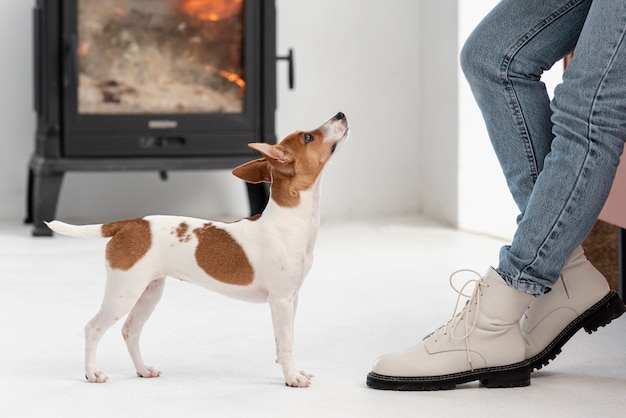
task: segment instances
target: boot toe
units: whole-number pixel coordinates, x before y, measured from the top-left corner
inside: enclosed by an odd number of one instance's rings
[[[415,359],[410,354],[409,350],[398,352],[384,355],[375,360],[371,371],[379,375],[400,377],[411,376],[415,376],[416,372],[414,369]]]
[[[437,352],[429,352],[427,345],[423,341],[418,344],[406,350],[388,354],[381,356],[375,362],[371,372],[380,375],[394,377],[408,377],[417,378],[437,376],[442,375],[466,371],[472,368],[467,360],[468,356],[465,346],[450,346],[445,350]],[[472,357],[475,363],[481,367],[485,365],[482,357],[478,356],[474,353]]]

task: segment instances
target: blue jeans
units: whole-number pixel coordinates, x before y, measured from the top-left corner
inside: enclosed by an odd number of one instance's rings
[[[626,137],[626,0],[502,0],[468,37],[461,53],[461,66],[483,115],[491,141],[513,197],[520,211],[512,243],[501,249],[497,271],[509,285],[521,291],[539,295],[556,282],[563,266],[575,248],[581,244],[593,226],[609,193]],[[540,78],[541,73],[573,50],[574,57],[563,74],[563,83],[557,86],[551,102]]]

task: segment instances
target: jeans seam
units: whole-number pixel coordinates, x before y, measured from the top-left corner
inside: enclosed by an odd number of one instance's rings
[[[589,110],[587,137],[589,139],[588,144],[587,152],[576,181],[574,188],[559,213],[559,214],[552,227],[547,234],[545,239],[538,249],[538,255],[544,245],[553,239],[557,239],[559,234],[559,230],[562,225],[563,214],[571,207],[577,191],[580,188],[581,178],[588,169],[589,157],[594,150],[594,144],[597,142],[591,138],[596,135],[593,132],[594,109],[606,78],[611,68],[611,66],[620,47],[624,43],[626,36],[626,21],[619,40],[616,44],[610,59],[594,93]],[[537,260],[536,257],[526,268],[532,267]]]
[[[621,37],[615,46],[613,53],[605,71],[602,76],[599,83],[594,95],[593,101],[591,103],[588,122],[588,138],[590,138],[590,143],[592,136],[592,128],[593,124],[592,122],[594,115],[598,97],[603,86],[612,64],[614,62],[616,54],[620,47],[624,42],[625,37],[626,33],[626,22],[622,29]]]
[[[518,128],[519,135],[523,140],[527,155],[529,166],[530,176],[535,182],[539,174],[539,168],[527,125],[522,113],[518,98],[509,76],[509,70],[511,62],[523,46],[550,24],[586,0],[572,0],[564,5],[542,20],[536,25],[524,34],[509,50],[505,55],[500,67],[500,76],[504,85],[505,90],[508,94],[508,102],[516,118],[516,125]]]

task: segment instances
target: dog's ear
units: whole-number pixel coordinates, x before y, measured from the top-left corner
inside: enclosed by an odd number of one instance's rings
[[[237,177],[249,183],[254,183],[271,182],[270,164],[264,157],[241,165],[233,169],[232,173]]]
[[[293,156],[282,149],[280,145],[273,145],[265,143],[252,143],[248,145],[249,147],[256,150],[261,153],[270,164],[279,172],[284,175],[291,176],[295,175],[294,160]]]

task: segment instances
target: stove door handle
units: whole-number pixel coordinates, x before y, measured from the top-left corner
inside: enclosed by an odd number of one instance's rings
[[[283,60],[287,61],[288,65],[288,83],[289,89],[293,90],[295,85],[294,78],[294,55],[293,50],[294,49],[290,48],[288,50],[288,54],[285,56],[277,56],[276,58],[278,61]]]

